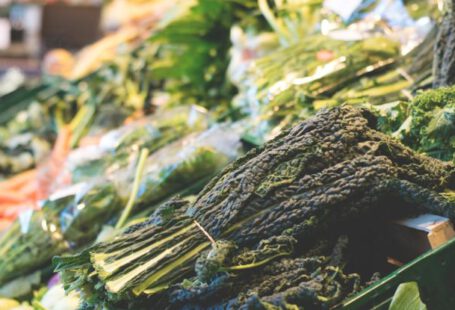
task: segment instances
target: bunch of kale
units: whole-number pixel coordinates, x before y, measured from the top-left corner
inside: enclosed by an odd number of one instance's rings
[[[66,289],[82,291],[88,308],[105,306],[115,309],[150,307],[203,309],[232,307],[241,309],[306,306],[312,308],[328,308],[338,304],[349,295],[358,291],[381,266],[368,256],[380,248],[381,242],[364,238],[347,244],[341,236],[346,234],[351,237],[368,235],[375,223],[423,212],[431,212],[455,219],[455,203],[437,192],[455,188],[455,170],[452,164],[426,157],[404,146],[396,140],[375,130],[377,119],[368,111],[347,106],[325,111],[285,132],[261,148],[252,151],[229,166],[209,183],[193,203],[174,201],[162,206],[149,220],[110,242],[98,244],[74,256],[55,258],[55,266],[61,273]],[[363,274],[362,280],[351,272]]]

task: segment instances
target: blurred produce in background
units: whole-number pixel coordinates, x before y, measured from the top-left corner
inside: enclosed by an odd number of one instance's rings
[[[453,9],[447,1],[415,0],[164,0],[142,1],[113,0],[109,1],[48,1],[0,2],[0,73],[0,215],[0,309],[284,309],[333,309],[359,297],[362,290],[392,278],[393,272],[410,261],[396,257],[385,231],[390,224],[428,213],[449,222],[455,219],[455,99],[452,35]],[[425,282],[421,297],[413,283],[399,287],[393,299],[389,295],[390,310],[409,299],[418,305],[435,305]]]

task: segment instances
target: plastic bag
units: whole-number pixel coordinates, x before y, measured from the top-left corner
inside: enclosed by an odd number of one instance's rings
[[[207,112],[204,108],[193,105],[191,106],[185,106],[169,109],[158,110],[156,114],[120,128],[112,131],[105,135],[100,141],[100,145],[103,150],[115,152],[125,149],[138,148],[144,145],[150,145],[157,140],[162,139],[164,135],[170,135],[170,129],[175,134],[184,135],[186,131],[188,133],[207,128],[208,122],[208,116]]]
[[[112,169],[117,164],[122,164],[109,162],[108,168],[97,175],[93,175],[85,182],[64,188],[55,192],[42,202],[41,209],[24,213],[0,239],[0,287],[14,278],[31,273],[43,267],[47,267],[53,257],[75,248],[83,247],[95,240],[103,225],[115,220],[125,204],[125,199],[128,195],[129,182],[118,187],[118,182],[114,182],[123,176],[122,172],[129,171],[135,167],[135,159],[126,164],[126,168]],[[167,165],[162,168],[171,173],[165,176],[166,182],[159,183],[166,195],[175,193],[181,186],[166,188],[166,185],[171,185],[169,180],[176,181],[171,168],[173,164],[186,163],[179,169],[174,170],[181,172],[186,170],[192,159],[200,157],[191,157],[186,161],[180,157],[193,154],[187,149],[190,145],[197,146],[199,142],[202,148],[204,140],[214,144],[217,140],[224,145],[213,146],[208,152],[221,157],[209,157],[213,162],[205,166],[198,162],[197,169],[208,167],[197,172],[200,177],[207,175],[220,167],[227,156],[233,156],[239,142],[234,128],[229,127],[217,132],[209,131],[184,140],[180,143],[175,143],[175,148],[172,154],[174,161],[168,159],[165,152],[160,151],[162,160],[166,159]],[[204,111],[192,108],[178,110],[181,114],[173,114],[166,118],[151,120],[150,123],[159,122],[161,129],[165,128],[169,134],[174,127],[177,133],[166,140],[159,139],[160,143],[172,141],[184,133],[182,127],[179,132],[175,125],[184,123],[184,128],[191,132],[206,126]],[[77,156],[69,161],[68,165],[86,163],[107,155],[120,153],[125,154],[130,154],[130,147],[137,148],[130,145],[124,145],[120,149],[117,143],[113,148],[107,149],[92,153],[82,158]],[[133,140],[132,144],[153,149],[158,140],[153,140],[151,146],[145,146],[142,140]],[[186,185],[196,180],[184,174]],[[223,135],[230,138],[217,138],[222,131],[229,131]],[[153,166],[155,160],[151,159],[148,165]],[[185,149],[187,153],[179,152],[180,148]],[[107,175],[111,179],[104,179],[103,174]],[[154,152],[150,157],[157,159]],[[121,196],[118,189],[122,189],[123,196]],[[149,197],[142,191],[141,196]],[[202,121],[199,116],[204,116]],[[84,152],[80,150],[80,156]]]
[[[56,220],[52,215],[43,210],[29,211],[28,221],[16,221],[4,235],[0,239],[0,287],[12,280],[21,276],[24,276],[36,271],[49,263],[53,256],[68,250],[69,248],[61,233]],[[65,201],[63,197],[58,203],[65,204]]]
[[[331,0],[325,0],[324,7],[330,11],[338,15],[343,19],[344,23],[330,22],[327,17],[322,20],[321,25],[323,33],[335,39],[342,40],[358,40],[367,38],[378,35],[381,35],[400,43],[401,54],[405,55],[423,41],[434,25],[430,16],[421,16],[414,20],[402,0],[365,0],[361,1],[357,0],[343,2]],[[426,4],[415,4],[421,6]]]
[[[43,202],[41,209],[37,210],[30,210],[22,214],[9,230],[0,238],[0,262],[0,286],[19,276],[26,275],[42,267],[48,265],[53,256],[63,253],[73,248],[77,248],[86,245],[94,240],[104,224],[118,213],[123,204],[114,187],[111,183],[101,181],[91,184],[83,183],[72,186],[56,192]]]
[[[111,131],[102,136],[98,145],[86,146],[75,150],[70,153],[65,168],[71,175],[73,182],[81,182],[96,179],[106,174],[115,174],[115,172],[125,168],[134,166],[139,152],[141,148],[146,148],[152,153],[162,147],[188,134],[206,129],[209,121],[209,116],[204,108],[196,106],[185,106],[176,108],[159,110],[152,116],[145,118]]]
[[[109,220],[121,209],[123,202],[118,195],[116,190],[112,183],[101,180],[98,182],[90,185],[85,183],[81,184],[79,192],[74,195],[74,199],[67,204],[59,213],[58,218],[60,228],[65,240],[73,247],[77,247],[87,243],[93,241],[101,230],[103,225]]]
[[[169,197],[196,185],[200,182],[205,182],[229,162],[238,156],[241,149],[240,134],[243,128],[240,123],[218,125],[202,133],[188,136],[165,147],[148,157],[135,205],[139,209],[156,204]],[[116,173],[110,179],[117,184],[118,191],[124,199],[130,194],[133,182],[134,174],[131,169],[125,169],[122,176]]]
[[[257,60],[250,69],[250,74],[234,103],[241,108],[256,122],[273,122],[266,127],[273,128],[284,119],[290,115],[309,115],[312,108],[313,101],[318,98],[328,98],[337,91],[362,77],[388,65],[398,56],[398,44],[383,37],[377,37],[359,41],[348,42],[330,39],[325,36],[319,35],[305,38],[301,43],[288,48],[279,50],[267,56]]]

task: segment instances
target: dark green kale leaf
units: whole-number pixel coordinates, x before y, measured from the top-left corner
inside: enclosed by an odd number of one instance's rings
[[[176,218],[164,225],[151,224],[132,233],[123,235],[110,242],[98,244],[88,250],[89,256],[84,254],[76,255],[74,259],[82,259],[77,265],[65,263],[65,258],[55,259],[59,272],[75,274],[80,266],[88,266],[93,277],[89,282],[82,276],[65,282],[67,289],[76,284],[89,295],[94,294],[107,305],[115,305],[121,302],[147,301],[151,305],[159,307],[161,303],[172,306],[172,286],[188,277],[197,258],[213,244],[213,239],[233,242],[238,249],[251,249],[241,260],[229,259],[229,252],[213,253],[214,259],[202,275],[203,280],[234,271],[242,279],[257,267],[265,268],[277,260],[266,261],[277,254],[298,255],[304,259],[328,234],[338,236],[349,227],[358,227],[365,219],[388,220],[421,212],[430,212],[455,219],[455,203],[438,193],[455,188],[455,169],[452,164],[427,157],[406,147],[396,140],[376,130],[377,119],[367,110],[344,105],[330,110],[321,111],[314,117],[281,134],[261,148],[253,150],[227,167],[210,182],[189,207],[186,215],[177,214]],[[222,280],[216,284],[212,293],[210,284],[201,280],[203,291],[208,284],[207,293],[196,294],[202,299],[207,299],[202,309],[215,307],[221,302],[213,297],[223,293],[227,297],[234,296],[231,302],[221,301],[226,307],[240,308],[244,305],[272,304],[280,307],[286,303],[311,307],[312,304],[326,306],[345,298],[353,290],[352,277],[327,264],[321,264],[317,272],[297,274],[295,282],[283,283],[280,275],[269,285],[254,282],[231,295]],[[260,297],[249,301],[249,287]],[[237,282],[227,281],[229,287],[237,289]],[[334,252],[332,263],[342,262]],[[184,283],[184,290],[193,287]]]

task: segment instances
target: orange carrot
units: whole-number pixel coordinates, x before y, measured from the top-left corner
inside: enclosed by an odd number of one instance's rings
[[[36,178],[37,173],[36,169],[32,169],[21,173],[7,180],[0,182],[0,190],[8,189],[12,190],[13,189],[17,189],[21,187],[25,184],[29,182],[31,180]]]
[[[19,189],[18,190],[19,193],[29,199],[34,200],[35,200],[38,187],[38,182],[35,180],[33,180],[25,184]]]
[[[4,190],[0,191],[0,206],[4,204],[11,204],[20,203],[27,199],[26,198],[25,196],[15,191],[9,191]]]
[[[65,126],[60,131],[53,149],[51,156],[52,159],[62,159],[66,158],[66,156],[70,149],[71,139],[71,130],[69,126]]]
[[[62,170],[67,156],[70,151],[71,145],[71,130],[69,126],[64,126],[60,131],[51,154],[50,159],[46,162],[44,166],[40,167],[40,170],[38,174],[38,184],[36,198],[39,199],[46,199],[51,192],[54,181]]]

